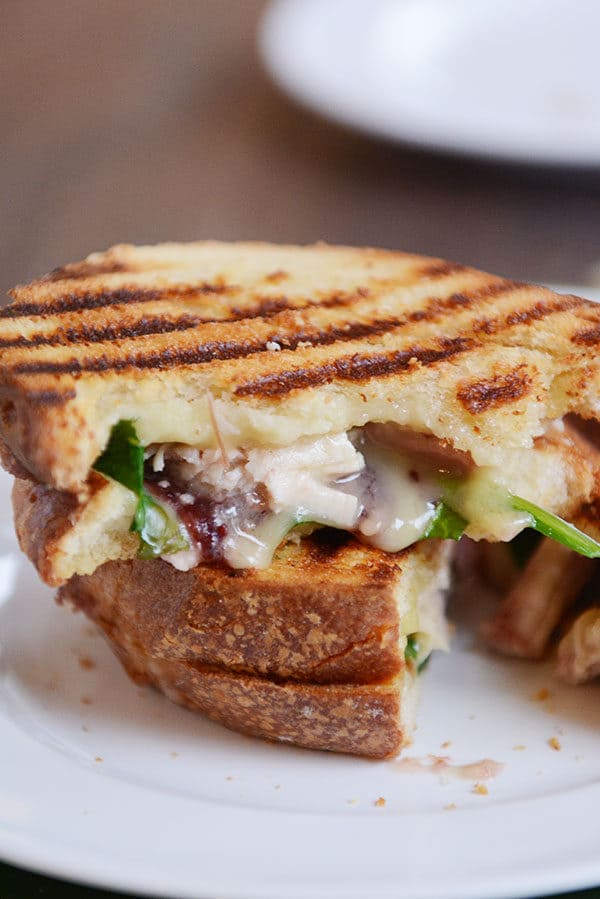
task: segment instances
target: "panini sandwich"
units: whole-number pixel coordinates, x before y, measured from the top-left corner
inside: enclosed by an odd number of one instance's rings
[[[216,596],[226,595],[237,578],[264,578],[258,593],[285,570],[285,544],[291,539],[314,562],[315,529],[324,527],[352,534],[354,551],[366,560],[385,555],[428,567],[421,548],[444,537],[508,541],[525,528],[533,528],[593,556],[599,545],[564,520],[597,497],[600,467],[597,450],[576,425],[577,419],[599,418],[597,344],[600,339],[600,309],[586,300],[511,281],[436,259],[381,250],[207,243],[150,247],[118,246],[16,289],[0,317],[0,432],[4,465],[16,475],[15,516],[20,543],[47,582],[100,620],[128,664],[184,702],[193,689],[169,687],[181,666],[269,684],[315,682],[308,650],[297,671],[252,668],[247,660],[209,654],[207,639],[193,641],[195,655],[164,653],[180,639],[166,637],[158,651],[155,629],[130,645],[131,620],[113,597],[130,595],[136,621],[144,604],[134,597],[141,566],[151,566],[169,603],[177,605],[182,575],[198,585],[210,569]],[[140,653],[165,665],[160,676],[140,664]],[[372,687],[384,681],[365,664],[361,682]],[[403,629],[403,639],[422,630],[417,623]],[[220,718],[243,726],[229,711]],[[217,715],[204,700],[196,704]]]

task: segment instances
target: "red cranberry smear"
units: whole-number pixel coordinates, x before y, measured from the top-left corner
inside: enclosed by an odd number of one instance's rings
[[[221,506],[208,498],[199,496],[195,498],[193,503],[182,503],[181,496],[186,492],[169,482],[167,487],[163,473],[145,472],[145,485],[158,501],[162,501],[169,504],[181,522],[186,528],[190,538],[199,546],[204,561],[214,562],[223,560],[223,542],[227,534],[227,527],[220,518]]]

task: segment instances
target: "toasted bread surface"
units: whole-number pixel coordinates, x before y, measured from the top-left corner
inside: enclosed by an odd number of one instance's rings
[[[153,657],[212,666],[263,677],[318,683],[373,683],[390,679],[404,668],[405,635],[419,629],[418,603],[421,596],[444,588],[448,581],[449,545],[439,541],[426,541],[394,555],[363,546],[347,535],[326,531],[281,547],[268,570],[233,570],[221,567],[200,566],[188,572],[178,572],[164,562],[112,562],[102,566],[91,576],[72,578],[59,595],[101,622],[105,630],[126,633]]]
[[[237,445],[285,445],[305,436],[346,430],[370,421],[392,421],[446,440],[481,465],[500,463],[507,447],[529,448],[548,422],[570,411],[595,419],[599,414],[597,344],[600,339],[600,309],[588,300],[510,281],[442,260],[386,251],[323,246],[300,247],[206,242],[145,247],[117,246],[13,291],[13,301],[0,315],[0,435],[20,463],[40,481],[56,488],[81,492],[94,461],[107,442],[112,425],[121,418],[135,419],[142,442],[181,442],[204,446],[216,445],[211,398],[222,435]]]

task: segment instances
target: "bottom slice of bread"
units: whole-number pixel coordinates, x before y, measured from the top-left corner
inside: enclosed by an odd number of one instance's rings
[[[394,556],[335,534],[319,533],[279,549],[273,566],[263,573],[202,567],[182,576],[164,562],[108,562],[90,576],[75,576],[59,592],[59,601],[67,601],[97,623],[133,680],[153,685],[177,703],[203,713],[235,731],[300,746],[385,759],[396,754],[413,738],[417,686],[416,663],[404,658],[408,633],[445,629],[442,608],[450,561],[449,546],[439,541],[422,542]]]
[[[217,669],[150,657],[130,647],[113,646],[128,672],[138,682],[151,684],[159,689],[172,701],[203,714],[235,731],[270,740],[290,743],[304,748],[335,751],[382,759],[396,755],[412,738],[416,707],[417,678],[407,666],[395,677],[385,683],[366,685],[279,683],[267,679]]]

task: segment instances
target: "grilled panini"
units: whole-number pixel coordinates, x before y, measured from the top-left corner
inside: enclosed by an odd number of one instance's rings
[[[400,253],[319,246],[303,248],[252,244],[203,243],[139,248],[119,246],[15,290],[0,319],[2,434],[17,459],[41,482],[68,491],[80,491],[118,419],[135,419],[142,444],[175,442],[204,447],[216,445],[210,394],[225,438],[239,446],[286,445],[310,436],[344,432],[372,421],[393,422],[411,430],[431,435],[470,455],[477,466],[500,463],[507,448],[530,447],[549,422],[571,411],[590,418],[599,415],[596,347],[600,331],[600,310],[587,300],[481,273],[461,265]]]
[[[88,577],[75,577],[59,591],[59,598],[81,609],[100,625],[130,675],[140,682],[152,683],[174,700],[202,712],[236,730],[309,747],[380,757],[392,756],[411,739],[415,713],[417,668],[434,648],[447,648],[448,636],[443,609],[449,562],[449,543],[426,540],[394,556],[360,544],[347,535],[323,530],[280,548],[268,570],[235,572],[221,567],[204,567],[180,573],[164,562],[109,562]]]
[[[60,584],[74,574],[89,574],[104,561],[160,555],[184,570],[206,562],[243,567],[268,567],[279,542],[305,522],[349,530],[380,549],[396,552],[424,536],[455,536],[463,530],[476,539],[507,540],[537,520],[533,502],[564,516],[597,495],[598,455],[563,419],[567,412],[594,419],[599,415],[596,346],[600,333],[600,309],[589,301],[489,275],[437,259],[380,250],[209,243],[136,248],[120,245],[13,291],[13,301],[0,315],[0,426],[4,462],[22,481],[15,494],[22,543],[48,583]],[[26,510],[24,497],[43,511]]]
[[[436,259],[371,249],[200,243],[142,248],[119,246],[14,290],[12,303],[0,313],[0,437],[3,462],[17,477],[13,496],[18,539],[46,582],[63,586],[59,594],[99,623],[130,674],[237,730],[309,746],[383,757],[396,753],[410,736],[417,646],[423,654],[447,639],[440,598],[447,580],[448,548],[435,537],[508,540],[530,525],[594,555],[600,546],[554,515],[568,516],[599,495],[600,455],[569,414],[599,418],[596,342],[600,339],[600,309],[583,299],[509,281]]]

